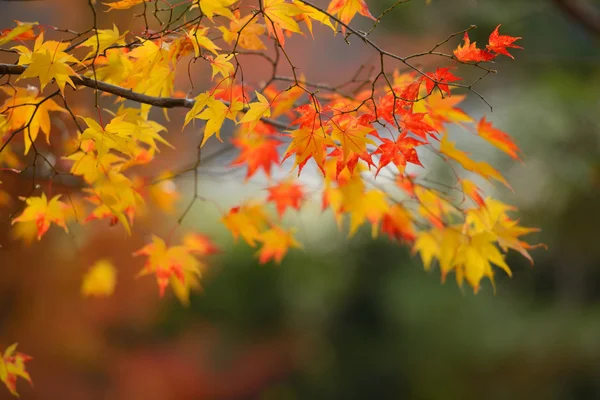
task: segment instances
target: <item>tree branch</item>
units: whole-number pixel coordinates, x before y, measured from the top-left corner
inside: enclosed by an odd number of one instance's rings
[[[158,97],[146,95],[142,93],[136,92],[130,89],[100,81],[80,75],[69,76],[76,86],[84,86],[121,97],[129,100],[162,108],[186,108],[191,109],[196,101],[191,99],[167,97]],[[23,73],[27,67],[21,65],[0,63],[0,75],[19,75]],[[261,118],[261,121],[280,129],[287,129],[289,125],[280,121],[267,118]],[[249,109],[243,109],[242,112],[247,112]]]
[[[571,18],[579,23],[583,27],[595,36],[600,37],[600,11],[595,8],[584,1],[578,0],[553,0],[556,5],[566,14],[568,14]]]

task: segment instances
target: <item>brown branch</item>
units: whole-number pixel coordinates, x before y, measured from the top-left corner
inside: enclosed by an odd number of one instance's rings
[[[568,14],[571,18],[579,23],[583,27],[595,36],[600,37],[600,11],[586,2],[581,0],[553,0],[556,5],[566,14]]]
[[[78,86],[84,86],[121,97],[129,100],[162,108],[186,108],[191,109],[196,101],[192,99],[167,97],[156,97],[133,91],[133,90],[101,81],[97,81],[91,78],[80,75],[74,75],[70,77],[74,84]],[[27,67],[21,65],[0,63],[0,75],[19,75],[23,73]],[[262,121],[275,127],[283,130],[289,128],[289,125],[281,121],[265,118],[261,118]],[[247,108],[241,111],[246,112]]]

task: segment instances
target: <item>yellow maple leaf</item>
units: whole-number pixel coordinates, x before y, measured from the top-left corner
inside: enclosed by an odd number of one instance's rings
[[[217,50],[220,50],[221,48],[214,44],[207,36],[208,28],[204,27],[194,27],[187,32],[187,36],[191,42],[195,53],[195,57],[200,57],[200,46],[208,50],[217,56],[218,54]]]
[[[191,9],[195,8],[199,6],[203,14],[207,16],[212,22],[214,15],[220,15],[229,18],[233,18],[233,15],[231,11],[228,7],[232,6],[238,0],[196,0]]]
[[[295,4],[286,2],[285,0],[263,0],[263,13],[267,21],[266,26],[270,35],[275,36],[282,46],[285,44],[285,36],[283,32],[284,29],[291,32],[302,33],[297,22],[293,18],[302,13],[302,10]]]
[[[39,77],[42,91],[49,82],[54,79],[59,87],[64,96],[64,88],[67,83],[76,88],[70,76],[77,75],[68,63],[80,63],[77,59],[71,55],[64,52],[70,43],[65,43],[53,41],[44,41],[43,31],[36,39],[33,52],[24,46],[16,46],[12,48],[16,50],[20,53],[18,65],[25,65],[29,66],[25,70],[18,78],[19,79]]]
[[[0,108],[0,113],[3,113],[7,118],[3,128],[14,131],[27,126],[23,133],[25,149],[24,154],[28,153],[33,143],[37,138],[40,131],[45,134],[46,142],[50,144],[50,139],[51,123],[49,113],[52,111],[67,112],[64,108],[60,107],[53,99],[48,99],[44,101],[35,88],[26,88],[18,87],[14,89],[8,88],[1,88],[9,97]]]
[[[82,295],[86,297],[106,297],[113,294],[116,284],[116,269],[110,261],[106,260],[100,260],[93,265],[84,276],[81,291]]]
[[[502,183],[506,186],[510,188],[510,186],[504,177],[495,169],[487,163],[482,161],[475,161],[470,158],[468,153],[458,150],[453,142],[449,141],[446,133],[441,140],[440,152],[458,163],[467,170],[477,174],[488,180],[492,178]]]
[[[263,25],[258,23],[256,18],[251,14],[239,19],[239,10],[236,10],[228,28],[224,26],[219,26],[218,28],[223,34],[223,40],[230,45],[237,41],[238,46],[244,49],[253,50],[266,50],[266,47],[259,37],[266,32],[266,27]]]
[[[5,350],[3,355],[0,358],[0,379],[14,396],[19,396],[16,387],[17,378],[22,378],[32,384],[30,376],[26,369],[25,364],[28,361],[32,359],[30,356],[16,351],[17,343],[14,343]]]
[[[283,258],[287,253],[290,248],[302,248],[302,245],[293,236],[294,231],[287,231],[278,226],[276,226],[260,234],[258,240],[262,243],[262,247],[257,253],[259,256],[259,261],[262,265],[272,259],[278,264],[280,264]]]
[[[97,30],[95,34],[90,37],[80,45],[77,47],[92,47],[92,50],[83,58],[86,59],[97,54],[101,54],[105,52],[107,48],[113,45],[124,45],[125,43],[124,37],[127,33],[127,31],[120,35],[118,28],[113,24],[113,29]]]
[[[65,210],[68,206],[60,200],[61,195],[56,195],[49,202],[44,192],[40,197],[29,197],[25,199],[26,207],[20,215],[12,220],[12,224],[23,222],[35,221],[37,229],[37,239],[40,240],[43,235],[47,232],[52,222],[56,224],[68,232],[68,229],[65,222]]]
[[[108,6],[109,8],[110,9],[106,11],[110,11],[114,9],[121,9],[121,10],[130,8],[136,5],[144,3],[145,0],[120,0],[109,3],[101,3]]]
[[[253,102],[249,104],[249,109],[238,123],[249,123],[249,130],[251,131],[254,129],[261,118],[266,118],[270,117],[271,113],[270,108],[270,103],[261,93],[255,92],[258,100],[257,102]]]
[[[221,219],[222,222],[232,234],[236,241],[241,236],[250,246],[255,247],[256,245],[256,240],[260,240],[261,233],[267,225],[268,219],[267,215],[264,210],[262,205],[258,204],[246,204],[239,207],[234,207],[225,215]]]

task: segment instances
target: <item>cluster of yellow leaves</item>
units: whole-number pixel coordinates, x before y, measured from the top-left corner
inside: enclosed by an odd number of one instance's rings
[[[17,343],[15,343],[7,348],[0,357],[0,381],[2,381],[13,395],[18,396],[16,388],[17,378],[22,378],[26,380],[31,384],[31,379],[29,374],[26,369],[25,364],[28,361],[32,359],[30,356],[16,351]]]
[[[257,242],[261,243],[261,248],[258,252],[259,262],[263,264],[272,259],[279,264],[290,248],[302,248],[302,246],[293,236],[294,230],[287,230],[276,224],[271,220],[263,205],[259,203],[248,203],[240,206],[230,209],[228,213],[222,217],[222,222],[232,234],[236,240],[241,236],[251,247],[256,247]]]
[[[443,279],[450,272],[454,271],[459,285],[465,280],[478,292],[481,280],[486,276],[493,284],[494,280],[494,272],[491,265],[499,267],[511,277],[511,271],[505,260],[504,254],[510,249],[520,252],[523,256],[532,261],[527,249],[535,247],[521,240],[521,236],[537,231],[537,229],[518,226],[518,221],[510,218],[507,213],[515,209],[491,198],[487,198],[481,207],[466,210],[466,216],[464,224],[456,224],[419,232],[415,241],[413,249],[421,255],[425,268],[429,269],[433,260],[438,260]]]

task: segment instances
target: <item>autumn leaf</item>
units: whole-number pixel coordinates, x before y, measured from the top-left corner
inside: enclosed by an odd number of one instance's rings
[[[233,18],[233,15],[229,7],[238,1],[236,0],[200,0],[193,3],[192,9],[199,5],[202,12],[205,15],[212,21],[215,15],[220,15],[229,18]]]
[[[298,166],[298,176],[302,169],[309,159],[313,158],[319,168],[323,171],[326,151],[325,150],[327,145],[334,145],[332,138],[328,135],[322,127],[312,130],[308,128],[302,128],[289,132],[289,134],[292,140],[284,156],[284,160],[294,154],[296,155],[294,168]]]
[[[121,10],[130,8],[136,5],[144,3],[145,0],[118,0],[120,1],[116,1],[109,3],[101,3],[108,6],[109,8],[110,9],[106,11],[110,11],[114,9],[118,9]]]
[[[495,58],[495,55],[489,51],[480,49],[476,47],[476,42],[471,43],[467,32],[465,32],[464,37],[464,45],[460,45],[454,50],[454,54],[457,59],[462,62],[482,62],[489,61]]]
[[[407,162],[422,166],[418,157],[418,154],[415,148],[423,143],[413,138],[402,135],[396,141],[386,138],[381,138],[382,143],[372,155],[380,155],[379,164],[375,176],[377,176],[382,168],[391,163],[393,163],[397,168],[400,174],[404,173]]]
[[[271,116],[270,107],[270,103],[261,93],[255,92],[258,100],[257,102],[253,102],[249,104],[249,108],[243,117],[238,123],[249,123],[249,130],[252,131],[255,127],[258,122],[261,118],[267,118]]]
[[[69,76],[77,75],[68,63],[80,63],[77,59],[71,55],[64,52],[70,44],[53,41],[48,41],[44,42],[44,36],[42,32],[36,39],[33,52],[23,46],[18,46],[12,47],[20,53],[18,65],[27,65],[25,71],[20,75],[18,79],[30,78],[39,77],[42,91],[54,78],[60,90],[64,96],[64,88],[67,83],[75,89],[75,85]]]
[[[220,50],[221,48],[214,44],[207,36],[208,28],[198,28],[194,27],[188,31],[187,35],[194,49],[195,57],[199,57],[201,52],[200,51],[200,47],[203,47],[217,56],[218,56],[217,50]]]
[[[458,163],[467,170],[477,174],[488,180],[492,178],[502,183],[506,186],[510,188],[509,184],[503,176],[495,169],[487,163],[482,161],[475,161],[470,158],[468,153],[461,151],[456,148],[454,143],[448,140],[447,135],[444,136],[441,141],[440,152]]]
[[[23,212],[17,217],[12,220],[12,224],[19,223],[25,223],[34,220],[37,228],[37,239],[40,240],[43,235],[47,232],[52,223],[62,227],[67,233],[68,231],[65,220],[65,208],[69,206],[59,200],[62,195],[55,195],[49,202],[44,192],[40,197],[29,197],[25,199],[26,206]]]
[[[96,30],[96,33],[83,42],[79,47],[92,47],[92,50],[83,58],[86,59],[97,54],[101,54],[105,52],[107,48],[113,45],[124,45],[125,43],[124,37],[127,33],[127,31],[120,35],[118,28],[113,24],[113,29]]]
[[[241,236],[250,246],[255,247],[256,245],[256,241],[261,238],[261,233],[267,225],[268,217],[262,206],[259,204],[246,204],[239,207],[231,208],[228,213],[221,218],[221,221],[232,234],[236,241]]]
[[[303,186],[292,181],[284,181],[268,188],[269,196],[268,194],[267,200],[275,203],[279,215],[282,217],[287,209],[288,208],[293,208],[299,211],[303,201],[305,200],[305,196]]]
[[[262,247],[258,252],[260,264],[264,264],[270,260],[272,260],[279,265],[290,248],[302,248],[302,245],[293,236],[293,231],[287,231],[277,226],[262,233],[258,239],[262,243]]]
[[[275,36],[282,46],[285,44],[285,36],[283,32],[284,29],[291,32],[302,33],[294,17],[303,11],[295,4],[289,3],[284,0],[263,0],[263,13],[267,22],[266,26],[270,35]]]
[[[2,381],[13,395],[19,397],[16,387],[17,378],[22,378],[32,384],[32,381],[29,374],[26,369],[25,363],[33,359],[32,357],[16,351],[17,343],[15,343],[8,347],[0,359],[0,381]]]
[[[407,210],[399,204],[393,204],[382,217],[381,232],[387,234],[389,238],[394,240],[412,242],[415,238],[416,233],[414,227],[411,216]]]
[[[104,260],[100,260],[93,265],[84,276],[81,288],[81,292],[84,297],[106,297],[113,294],[116,284],[116,269],[110,261]]]
[[[52,98],[46,99],[40,97],[38,90],[18,87],[15,91],[9,88],[1,88],[9,97],[0,108],[0,112],[7,116],[5,127],[13,131],[26,127],[23,133],[24,141],[24,154],[28,154],[31,147],[37,138],[40,131],[45,134],[46,142],[50,144],[51,121],[49,113],[53,111],[67,113],[66,109],[62,108]]]
[[[371,19],[375,20],[368,9],[366,2],[363,0],[332,0],[327,8],[327,12],[332,14],[336,16],[340,19],[343,24],[348,24],[354,17],[358,13],[362,15]],[[346,27],[342,26],[342,32],[345,33],[345,28]]]
[[[0,38],[0,45],[3,45],[11,41],[16,40],[30,40],[36,37],[35,36],[32,30],[35,25],[39,25],[36,23],[26,23],[15,21],[18,25],[14,28],[10,29],[6,29],[2,31],[2,35]]]
[[[247,166],[246,180],[252,177],[260,167],[266,174],[270,178],[271,168],[273,164],[279,164],[279,154],[277,148],[281,143],[278,141],[262,137],[243,138],[232,139],[232,143],[241,150],[237,158],[232,162],[231,166]]]
[[[453,67],[447,67],[445,68],[437,68],[435,73],[427,73],[424,78],[427,93],[431,95],[431,93],[435,87],[439,87],[440,90],[450,95],[450,91],[448,83],[456,81],[463,80],[451,73],[450,71]]]
[[[514,159],[519,159],[518,153],[520,150],[508,134],[496,128],[483,117],[479,122],[477,126],[477,131],[480,137],[482,137],[494,146],[504,152],[508,154]]]
[[[368,144],[375,144],[374,141],[366,136],[375,132],[372,126],[361,124],[357,118],[354,118],[347,114],[346,114],[340,118],[333,119],[331,125],[331,138],[338,142],[343,154],[344,161],[346,161],[352,153],[361,154],[365,152]]]
[[[133,256],[147,256],[143,270],[138,274],[141,276],[149,274],[155,274],[159,290],[160,297],[164,296],[165,290],[169,283],[173,284],[177,282],[182,285],[186,285],[191,275],[198,278],[202,275],[203,265],[198,259],[191,254],[193,249],[186,246],[168,246],[163,239],[153,235],[152,242],[134,253]]]
[[[296,5],[301,11],[300,15],[306,24],[313,39],[312,20],[316,21],[331,28],[334,33],[336,32],[336,28],[332,23],[330,18],[326,14],[319,10],[306,4],[305,4],[298,0],[293,0],[294,5]]]
[[[499,29],[501,25],[498,25],[495,29],[491,34],[489,38],[489,42],[485,49],[489,50],[495,52],[495,53],[504,55],[514,59],[514,57],[508,52],[507,48],[524,49],[519,46],[514,44],[515,41],[521,39],[521,37],[515,37],[504,35],[499,35]]]
[[[266,50],[266,47],[260,38],[266,31],[265,25],[258,23],[254,15],[250,14],[242,18],[239,17],[239,9],[233,12],[233,18],[231,19],[229,28],[222,25],[217,27],[223,34],[223,39],[227,44],[232,45],[235,41],[240,48],[250,50]]]

